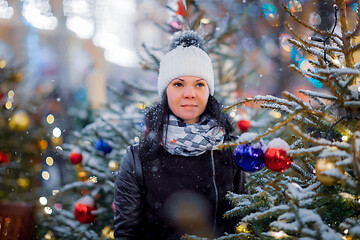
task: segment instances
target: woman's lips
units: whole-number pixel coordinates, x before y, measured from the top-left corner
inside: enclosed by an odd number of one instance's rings
[[[197,107],[197,105],[187,104],[183,105],[180,106],[183,107],[192,108]]]

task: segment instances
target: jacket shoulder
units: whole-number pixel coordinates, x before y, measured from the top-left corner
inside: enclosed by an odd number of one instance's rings
[[[139,152],[139,146],[137,143],[136,145],[132,145],[127,147],[125,156],[124,157],[121,163],[121,171],[126,171],[135,173],[135,176],[138,182],[139,186],[142,186],[143,181],[142,170]]]

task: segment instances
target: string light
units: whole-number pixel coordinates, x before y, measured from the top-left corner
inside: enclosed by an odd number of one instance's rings
[[[10,90],[8,93],[8,97],[11,98],[13,98],[15,94],[13,90]]]
[[[56,126],[53,130],[53,133],[54,137],[58,138],[59,137],[61,136],[61,129],[57,127]]]
[[[283,231],[279,231],[281,232],[271,232],[271,236],[272,236],[278,239],[281,238],[288,237],[288,235]]]
[[[98,181],[96,176],[91,176],[90,178],[89,176],[89,181],[94,182],[92,183],[97,183]]]
[[[49,180],[50,176],[49,172],[47,171],[42,171],[42,178],[45,180]]]
[[[49,156],[49,157],[46,158],[46,164],[50,166],[52,166],[54,162],[53,158]]]
[[[40,197],[39,200],[40,204],[45,205],[48,203],[47,198],[45,197]]]
[[[5,68],[6,66],[6,61],[2,60],[0,62],[0,68]]]
[[[341,139],[343,139],[341,140],[345,142],[348,141],[348,136],[344,135],[343,135]]]
[[[202,24],[209,24],[210,23],[210,19],[204,18],[202,18],[201,21]]]
[[[55,119],[53,115],[51,114],[49,114],[46,119],[48,124],[50,124],[54,123]]]
[[[272,109],[269,113],[270,116],[277,119],[281,118],[281,116],[282,116],[280,112],[273,110]]]
[[[7,109],[11,109],[12,107],[12,103],[8,101],[5,103],[5,108]]]
[[[44,207],[44,211],[45,213],[50,215],[51,213],[52,215],[52,210],[49,206],[45,206],[47,207]]]
[[[59,193],[59,190],[53,190],[52,193],[54,196]]]

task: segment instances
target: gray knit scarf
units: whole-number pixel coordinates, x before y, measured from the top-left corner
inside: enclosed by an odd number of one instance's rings
[[[222,144],[224,140],[224,130],[217,124],[216,120],[212,118],[208,115],[204,115],[198,123],[192,124],[188,124],[180,119],[173,115],[170,115],[169,120],[169,124],[164,128],[163,145],[166,150],[170,153],[174,155],[189,156],[196,156],[200,155],[208,150],[215,150],[218,146]]]

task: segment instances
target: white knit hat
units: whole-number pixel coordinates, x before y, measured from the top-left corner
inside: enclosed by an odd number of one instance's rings
[[[181,76],[191,76],[200,77],[206,81],[209,87],[210,94],[213,95],[214,91],[214,74],[211,59],[203,47],[204,40],[194,31],[186,31],[182,32],[178,32],[171,41],[170,50],[162,59],[160,63],[158,82],[158,91],[160,98],[170,82],[174,79]]]

